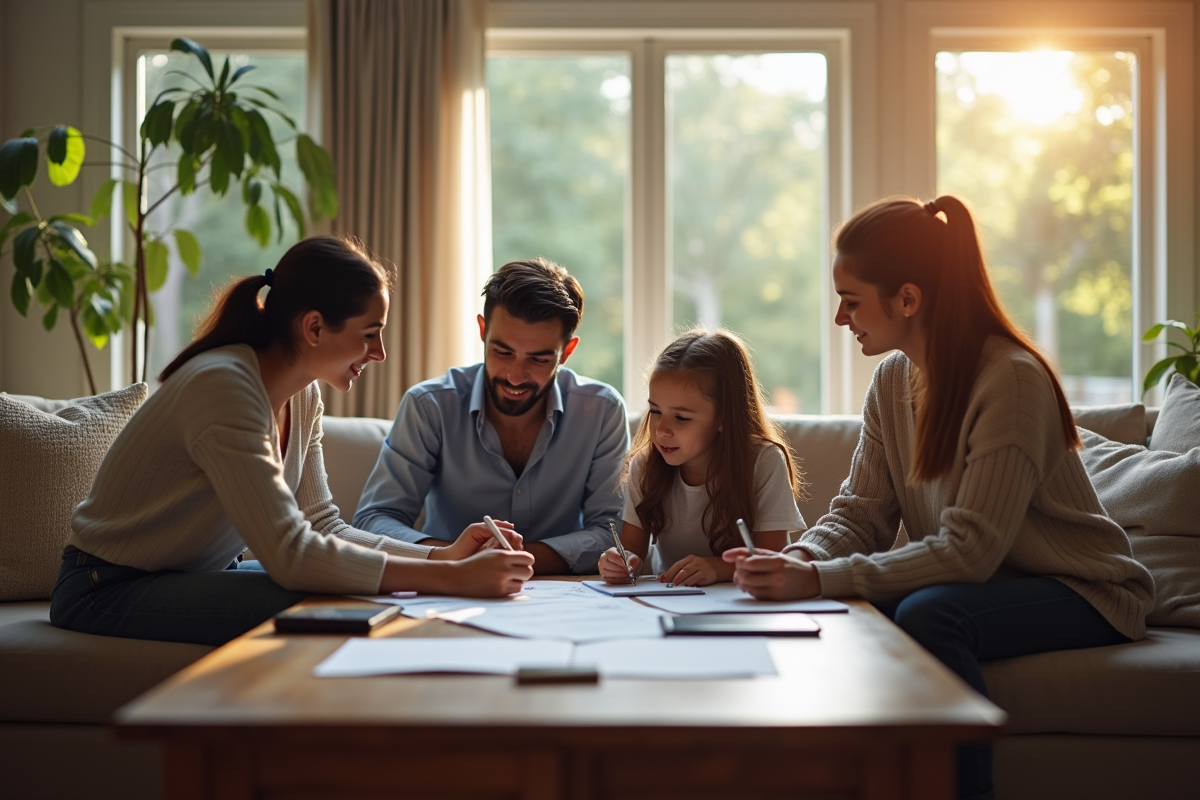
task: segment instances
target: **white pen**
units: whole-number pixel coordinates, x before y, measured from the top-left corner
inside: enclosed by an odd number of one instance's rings
[[[739,518],[736,523],[744,543],[751,556],[756,555],[756,552],[751,535],[743,519]]]
[[[514,549],[502,534],[492,518],[487,515],[483,515],[483,521],[499,544],[505,550],[513,551]]]
[[[614,523],[610,522],[609,525],[612,536],[617,549],[627,569],[632,584],[636,584],[637,580],[635,575],[629,562],[627,554],[617,533]]]

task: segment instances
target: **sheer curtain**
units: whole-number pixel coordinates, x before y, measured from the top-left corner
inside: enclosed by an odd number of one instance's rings
[[[397,282],[384,335],[387,361],[369,366],[349,394],[325,388],[326,414],[392,418],[406,388],[455,366],[480,360],[481,352],[475,320],[482,283],[491,269],[490,201],[485,82],[485,0],[309,0],[310,128],[318,132],[336,168],[340,207],[331,230],[354,234],[395,266]]]

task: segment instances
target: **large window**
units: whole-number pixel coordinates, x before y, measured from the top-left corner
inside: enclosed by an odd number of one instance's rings
[[[1133,401],[1133,308],[1134,212],[1137,57],[1125,51],[1078,52],[1047,50],[1033,52],[944,51],[937,53],[937,190],[962,196],[973,206],[985,239],[985,257],[1005,305],[1057,366],[1070,401],[1077,404],[1124,403]]]
[[[541,255],[560,263],[580,279],[587,297],[581,344],[570,364],[579,372],[618,386],[636,409],[643,395],[643,372],[653,355],[679,331],[696,325],[728,327],[748,340],[772,408],[780,412],[819,412],[823,407],[822,364],[829,337],[823,303],[831,195],[829,69],[828,53],[805,44],[749,43],[629,41],[602,51],[562,56],[562,43],[495,40],[487,62],[492,163],[493,251],[495,264]]]

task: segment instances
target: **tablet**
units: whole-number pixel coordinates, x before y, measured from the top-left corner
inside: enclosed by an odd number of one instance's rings
[[[666,635],[765,636],[818,636],[820,631],[820,624],[804,613],[749,613],[745,614],[709,614],[667,615],[660,618],[662,627]]]
[[[274,625],[276,633],[319,633],[364,634],[397,615],[400,610],[398,606],[390,605],[384,606],[376,605],[372,607],[352,607],[318,606],[289,609],[274,616]]]

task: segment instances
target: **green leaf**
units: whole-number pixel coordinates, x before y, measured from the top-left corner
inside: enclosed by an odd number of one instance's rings
[[[262,187],[262,182],[258,179],[248,174],[242,183],[242,197],[244,202],[248,205],[258,205],[261,199]]]
[[[150,142],[151,146],[155,147],[169,142],[173,125],[175,102],[170,100],[164,100],[151,107],[147,112],[141,126],[141,136]]]
[[[111,213],[114,189],[120,181],[117,179],[109,179],[102,184],[95,194],[92,200],[90,209],[92,217],[97,220],[107,216]]]
[[[220,77],[217,83],[219,89],[225,89],[227,86],[227,82],[230,71],[230,60],[228,56],[224,59],[224,63]]]
[[[126,218],[130,226],[136,229],[137,225],[140,208],[140,197],[138,185],[135,183],[127,181],[122,181],[122,194],[123,206]]]
[[[246,109],[245,114],[250,123],[252,136],[251,137],[250,153],[251,159],[257,163],[265,164],[274,171],[277,179],[281,178],[281,163],[274,140],[267,122],[260,112],[254,109]]]
[[[25,212],[19,212],[12,217],[8,221],[0,231],[0,251],[2,251],[5,243],[10,234],[15,230],[35,220],[31,215]]]
[[[42,320],[42,325],[47,332],[51,331],[55,326],[59,308],[59,305],[52,305],[45,313]]]
[[[243,152],[249,151],[252,143],[252,126],[248,116],[243,108],[234,105],[229,112],[229,118],[237,129],[241,137],[242,142]]]
[[[1190,354],[1183,356],[1176,357],[1175,366],[1176,371],[1183,375],[1191,380],[1191,375],[1195,373],[1200,363],[1196,357]]]
[[[29,280],[31,286],[38,287],[42,284],[44,261],[38,260],[33,263],[29,269],[24,272],[24,276]],[[47,294],[45,300],[39,300],[45,302],[49,302],[49,295]]]
[[[195,189],[195,184],[197,161],[195,157],[185,153],[181,155],[178,163],[177,172],[177,181],[180,187],[180,190],[183,195],[191,194]]]
[[[188,230],[177,229],[174,233],[177,249],[181,259],[192,277],[197,277],[202,258],[201,247],[196,237]]]
[[[185,153],[192,154],[191,144],[192,140],[191,125],[200,108],[200,101],[192,98],[184,107],[177,116],[174,125],[174,134]],[[189,131],[186,137],[185,131]]]
[[[90,299],[88,304],[83,307],[81,315],[84,333],[98,348],[103,348],[107,343],[109,336],[109,325],[107,315],[96,309],[96,302],[106,303],[111,310],[112,303],[94,294]]]
[[[155,292],[162,288],[166,281],[169,267],[169,252],[166,244],[161,241],[151,241],[146,244],[144,249],[146,276],[146,287],[149,292]]]
[[[258,91],[277,101],[281,100],[280,96],[274,91],[268,88],[255,85],[244,87],[244,88]]]
[[[27,316],[28,309],[32,295],[32,287],[25,275],[20,272],[14,272],[13,281],[11,287],[11,297],[13,305],[21,316]]]
[[[73,308],[74,298],[74,284],[64,266],[56,259],[51,259],[49,266],[44,278],[50,297],[59,305],[68,309]]]
[[[214,154],[209,166],[210,181],[209,185],[212,192],[218,196],[224,195],[228,188],[230,180],[229,175],[230,171],[219,148]]]
[[[260,205],[251,205],[246,209],[245,224],[246,228],[250,235],[256,239],[261,247],[267,247],[270,241],[270,218],[265,209]]]
[[[56,126],[50,133],[47,144],[47,154],[48,160],[47,171],[50,182],[58,187],[72,184],[79,174],[85,156],[85,144],[80,132],[72,126]]]
[[[88,247],[86,241],[76,228],[61,222],[52,222],[49,227],[56,233],[59,240],[69,248],[93,270],[97,267],[97,259],[95,255]]]
[[[241,67],[233,74],[229,81],[228,86],[232,86],[239,78],[248,72],[256,68],[255,65],[248,64]]]
[[[42,226],[31,226],[20,232],[14,240],[13,253],[13,259],[14,265],[18,271],[28,274],[32,269],[34,263],[37,244],[41,234]]]
[[[338,206],[333,165],[326,151],[305,134],[299,134],[296,140],[299,165],[310,187],[310,211],[314,219],[320,219],[324,217],[333,217],[337,215]]]
[[[0,148],[0,195],[7,199],[13,198],[21,188],[32,185],[36,176],[38,157],[38,142],[36,138],[25,137],[6,141]]]
[[[217,134],[217,151],[222,157],[226,166],[232,175],[240,177],[243,170],[245,158],[245,151],[241,134],[236,124],[229,120],[222,120],[219,126]]]
[[[274,193],[273,198],[274,212],[277,231],[277,241],[282,243],[284,232],[284,228],[282,218],[281,202],[278,193]]]
[[[0,209],[4,210],[11,215],[16,215],[19,210],[16,200],[2,197],[0,197]]]
[[[1172,356],[1161,360],[1152,366],[1146,375],[1143,384],[1143,395],[1160,382],[1165,373],[1172,367],[1177,359],[1182,357]]]
[[[214,79],[214,73],[211,58],[206,48],[194,41],[184,37],[173,39],[170,45],[170,50],[193,55],[198,58],[201,63],[204,67],[210,79]]]
[[[47,223],[51,223],[61,221],[69,222],[90,227],[95,225],[96,220],[92,217],[75,213],[66,213],[62,214],[54,215],[47,219]]]
[[[273,187],[277,197],[282,197],[287,206],[297,226],[299,234],[299,238],[303,239],[306,234],[306,227],[305,218],[302,206],[297,196],[284,186],[276,183]]]

